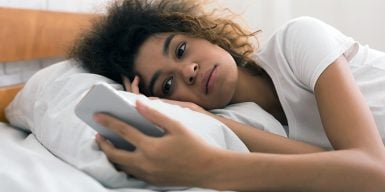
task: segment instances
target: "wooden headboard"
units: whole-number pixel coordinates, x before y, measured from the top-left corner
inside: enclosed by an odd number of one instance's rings
[[[57,12],[38,10],[19,9],[9,8],[0,8],[0,63],[7,62],[24,61],[60,57],[65,56],[69,47],[80,32],[87,28],[91,24],[91,20],[96,17],[96,14],[71,13]],[[19,84],[5,87],[0,87],[0,121],[6,121],[4,113],[4,109],[11,101],[23,85]]]

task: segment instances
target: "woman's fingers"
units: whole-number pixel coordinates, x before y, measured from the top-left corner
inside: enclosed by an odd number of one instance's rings
[[[171,104],[180,106],[185,108],[189,108],[193,110],[194,110],[196,105],[194,103],[181,101],[173,100],[165,99],[161,99],[163,102]]]
[[[181,133],[186,131],[179,122],[167,116],[148,106],[147,104],[143,103],[143,101],[137,100],[136,103],[136,108],[139,113],[148,120],[165,130],[166,132],[171,133]]]
[[[127,150],[122,150],[114,147],[111,143],[98,133],[95,135],[95,139],[97,143],[100,148],[106,155],[110,161],[119,164],[127,164],[127,162],[130,162],[133,157],[133,154],[126,151]]]
[[[140,80],[138,76],[135,76],[135,77],[131,85],[131,91],[136,94],[139,94],[139,82]]]
[[[142,133],[138,130],[130,125],[118,119],[108,115],[102,113],[98,113],[94,115],[94,120],[98,123],[102,125],[106,128],[111,130],[116,133],[123,138],[128,141],[132,144],[136,146],[139,146],[141,142],[145,141],[147,136]]]
[[[178,105],[185,108],[188,108],[194,111],[198,112],[208,115],[212,116],[210,115],[213,115],[209,112],[205,110],[205,109],[194,103],[190,102],[179,101],[166,99],[162,99],[162,101],[170,104]]]
[[[137,94],[141,93],[139,91],[139,82],[140,80],[138,76],[135,76],[133,82],[129,82],[131,81],[126,77],[124,76],[122,77],[124,86],[127,92],[131,92]]]
[[[125,76],[122,76],[123,83],[124,87],[127,92],[131,92],[131,83],[129,79]]]

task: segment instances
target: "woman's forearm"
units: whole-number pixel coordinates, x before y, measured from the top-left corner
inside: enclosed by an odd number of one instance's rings
[[[234,152],[223,152],[221,160],[213,166],[210,179],[204,180],[203,186],[210,188],[243,191],[326,191],[347,191],[352,192],[356,191],[360,192],[365,191],[383,191],[385,188],[385,181],[384,164],[359,150],[342,150],[340,151],[322,152],[318,153],[294,155],[282,155],[257,153],[249,154],[242,154]]]
[[[165,102],[182,106],[190,109],[204,114],[212,117],[220,121],[230,128],[239,138],[243,141],[250,151],[255,152],[275,153],[288,154],[297,154],[317,152],[326,151],[320,147],[289,139],[275,134],[270,133],[248,125],[223,117],[214,114],[193,103],[187,102],[183,102],[171,100],[167,100],[163,99]]]
[[[216,115],[212,116],[226,125],[234,131],[246,145],[250,151],[254,152],[277,153],[285,154],[289,154],[308,153],[325,151],[325,150],[317,146],[312,145],[297,141],[291,140],[287,138],[277,135],[255,128],[248,125],[237,122],[233,120],[222,117]]]

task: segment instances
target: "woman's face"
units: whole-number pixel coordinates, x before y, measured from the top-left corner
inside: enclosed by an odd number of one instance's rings
[[[228,104],[232,98],[236,87],[238,76],[238,70],[234,59],[229,53],[220,47],[204,39],[194,38],[185,35],[172,33],[160,33],[152,36],[144,42],[138,51],[134,66],[135,71],[140,75],[144,88],[143,92],[147,92],[153,96],[175,100],[193,102],[207,109],[220,108]]]

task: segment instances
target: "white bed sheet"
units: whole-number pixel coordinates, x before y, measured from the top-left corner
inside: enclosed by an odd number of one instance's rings
[[[14,128],[7,124],[0,122],[0,191],[23,192],[49,191],[50,192],[90,192],[111,192],[146,191],[153,191],[150,189],[128,188],[110,189],[104,187],[96,180],[92,177],[66,163],[49,152],[45,147],[40,144],[33,134],[29,134],[18,129]],[[212,191],[212,190],[189,188],[188,191]]]
[[[50,66],[36,73],[31,77],[6,110],[6,114],[11,125],[33,133],[33,138],[52,154],[72,166],[95,179],[108,188],[132,188],[164,190],[169,190],[169,188],[151,186],[140,180],[129,178],[124,173],[117,171],[98,148],[94,139],[95,131],[79,119],[74,113],[75,106],[83,95],[96,83],[104,82],[121,91],[122,86],[102,76],[86,72],[70,59]],[[173,118],[180,120],[183,125],[199,136],[208,143],[221,148],[242,152],[248,152],[247,146],[226,126],[220,122],[208,116],[187,109],[153,100],[147,100],[156,109],[165,114],[173,114]],[[279,122],[257,105],[252,103],[242,103],[222,109],[217,109],[215,113],[223,115],[258,128],[262,128],[267,131],[285,136],[285,132]],[[134,99],[140,96],[130,94],[125,91],[120,94],[127,94]]]
[[[105,191],[104,186],[121,191],[147,189],[152,189],[164,191],[175,190],[197,190],[201,191],[204,189],[178,188],[169,188],[152,186],[142,181],[127,177],[124,173],[117,171],[98,148],[94,139],[95,131],[89,127],[74,114],[74,108],[82,96],[97,82],[107,82],[119,90],[121,86],[102,76],[87,73],[70,60],[49,66],[38,72],[30,79],[8,107],[6,111],[7,117],[13,126],[21,129],[15,129],[5,124],[1,124],[0,136],[0,191],[56,191],[64,189],[68,191]],[[228,128],[218,121],[207,116],[190,110],[153,100],[148,100],[152,106],[165,114],[171,114],[183,123],[185,127],[190,129],[208,143],[221,148],[242,152],[248,152],[247,146]],[[284,136],[286,135],[284,130],[277,120],[254,103],[239,103],[222,109],[218,109],[213,112],[270,132]],[[27,135],[19,130],[31,131],[33,135]],[[125,91],[121,93],[131,95]],[[130,97],[140,97],[135,95]]]

